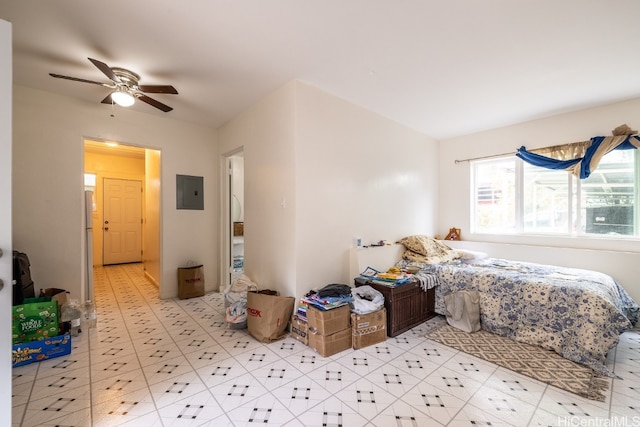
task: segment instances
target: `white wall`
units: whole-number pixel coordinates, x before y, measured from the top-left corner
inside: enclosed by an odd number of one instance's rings
[[[218,171],[215,159],[216,147],[216,131],[202,127],[121,108],[116,108],[115,117],[110,117],[111,108],[98,102],[92,103],[14,85],[13,192],[13,233],[14,247],[29,254],[32,265],[32,274],[37,288],[56,287],[71,290],[73,298],[79,298],[84,275],[82,217],[83,139],[113,140],[129,144],[154,148],[162,150],[162,280],[160,293],[162,298],[177,296],[177,268],[190,259],[205,263],[205,278],[210,278],[215,283],[207,282],[207,289],[217,288],[218,266],[217,245],[218,199]],[[176,210],[176,174],[204,176],[205,211]]]
[[[435,230],[438,197],[437,174],[438,145],[436,141],[404,126],[306,84],[297,83],[296,99],[296,244],[298,296],[312,288],[332,283],[352,283],[353,278],[349,271],[350,250],[354,245],[354,237],[362,237],[365,243],[383,240],[395,241],[409,234],[432,234]]]
[[[160,207],[162,198],[161,197],[161,152],[157,150],[145,149],[145,188],[146,192],[144,200],[145,206],[145,211],[143,260],[145,267],[145,276],[158,287],[162,276],[161,271],[161,216]],[[205,280],[205,284],[211,284],[215,283],[215,277],[209,277],[209,280]],[[216,271],[210,268],[209,271]]]
[[[293,295],[295,291],[295,271],[294,210],[295,206],[294,123],[294,106],[295,84],[291,83],[279,89],[219,129],[219,155],[222,156],[243,147],[244,159],[244,205],[245,273],[263,289],[268,288],[278,290],[283,295]]]
[[[354,236],[362,236],[367,242],[383,239],[393,240],[414,232],[431,233],[435,222],[437,193],[437,143],[410,129],[300,82],[291,82],[219,129],[220,155],[244,147],[245,169],[245,272],[262,288],[278,289],[282,294],[299,297],[312,288],[332,283],[350,283],[349,256]]]
[[[611,239],[604,237],[587,238],[583,237],[506,236],[470,234],[470,168],[467,162],[455,164],[455,160],[514,152],[519,147],[523,145],[530,149],[559,144],[586,140],[597,135],[610,135],[613,128],[625,123],[636,130],[640,124],[640,99],[628,101],[547,118],[443,141],[440,142],[440,190],[438,232],[443,237],[449,228],[454,226],[462,229],[462,239],[496,243],[488,249],[499,254],[520,254],[519,248],[512,245],[524,245],[525,260],[574,267],[576,252],[568,250],[564,251],[549,250],[549,247],[587,249],[594,250],[597,256],[590,257],[592,270],[613,271],[613,276],[640,302],[640,281],[637,267],[640,263],[640,241],[636,238]],[[625,259],[636,261],[623,264],[617,263],[620,253]],[[610,267],[619,266],[617,270]]]

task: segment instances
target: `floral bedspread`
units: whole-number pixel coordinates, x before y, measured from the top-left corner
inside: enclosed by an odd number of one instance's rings
[[[609,276],[598,272],[489,258],[470,262],[454,261],[432,265],[422,264],[421,275],[433,275],[437,284],[435,310],[439,314],[445,314],[443,297],[450,292],[466,288],[477,289],[481,295],[480,307],[482,329],[523,342],[554,350],[565,358],[585,365],[604,375],[614,376],[613,372],[605,366],[607,352],[617,344],[620,334],[636,324],[640,315],[640,306]]]

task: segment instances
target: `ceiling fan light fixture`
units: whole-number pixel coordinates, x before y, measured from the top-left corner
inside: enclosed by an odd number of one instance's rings
[[[120,106],[124,107],[128,107],[133,105],[135,101],[135,97],[125,88],[119,88],[111,94],[111,97],[114,102]]]
[[[139,85],[140,76],[132,71],[123,68],[111,67],[97,59],[87,58],[112,82],[108,84],[102,82],[50,73],[51,77],[92,84],[111,89],[108,95],[103,98],[101,103],[110,105],[117,104],[124,107],[128,107],[134,104],[137,99],[166,113],[172,111],[173,108],[147,95],[147,93],[170,94],[178,95],[178,91],[172,85]]]

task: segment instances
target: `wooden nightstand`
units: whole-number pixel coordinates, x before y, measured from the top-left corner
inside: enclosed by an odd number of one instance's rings
[[[359,277],[354,279],[355,287],[368,285],[382,293],[385,299],[384,304],[387,314],[387,336],[394,337],[418,325],[435,316],[434,308],[435,300],[435,287],[424,292],[418,282],[411,282],[395,287],[391,287],[374,283],[364,278]]]

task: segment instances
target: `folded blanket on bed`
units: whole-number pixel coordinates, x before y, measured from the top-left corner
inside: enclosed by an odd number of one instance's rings
[[[413,275],[413,279],[417,281],[420,285],[423,291],[434,288],[437,284],[437,278],[435,274],[430,274],[422,271]]]

